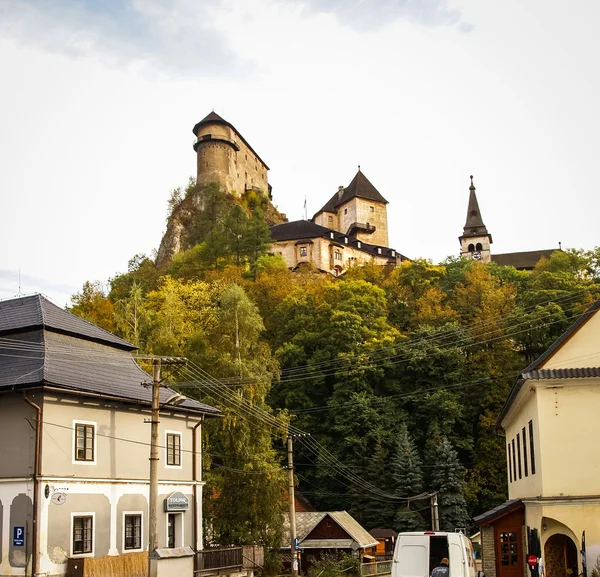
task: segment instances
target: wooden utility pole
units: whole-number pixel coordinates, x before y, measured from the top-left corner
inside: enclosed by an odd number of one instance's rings
[[[288,463],[289,495],[289,507],[290,529],[290,538],[292,565],[292,577],[298,577],[298,552],[296,548],[296,521],[295,508],[294,485],[293,454],[293,438],[290,434],[287,439]]]
[[[153,364],[151,431],[150,464],[149,517],[149,537],[148,554],[150,555],[158,546],[157,518],[158,514],[157,508],[158,500],[158,464],[159,458],[158,454],[159,416],[159,404],[161,359],[154,359]],[[148,569],[150,577],[150,563]]]

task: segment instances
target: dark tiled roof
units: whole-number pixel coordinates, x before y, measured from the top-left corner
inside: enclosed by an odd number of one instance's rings
[[[43,328],[97,342],[109,344],[127,350],[135,350],[136,346],[105,330],[57,306],[41,295],[37,294],[32,296],[17,298],[0,302],[0,335],[17,331],[22,332],[26,329]]]
[[[476,189],[473,183],[473,178],[471,175],[471,184],[469,189],[470,191],[467,216],[463,232],[463,237],[472,237],[488,235],[487,230],[483,222],[476,195]],[[490,243],[491,241],[491,234],[490,236]]]
[[[255,155],[260,162],[264,165],[267,170],[269,170],[269,168],[266,164],[256,152],[253,148],[243,136],[233,125],[224,119],[219,115],[213,111],[205,117],[193,127],[193,132],[197,137],[198,130],[202,127],[207,124],[218,124],[225,125],[229,127],[236,132],[236,133],[245,144]]]
[[[130,402],[151,405],[151,389],[141,384],[151,382],[152,378],[139,367],[129,352],[104,344],[42,329],[33,329],[0,338],[0,390],[5,389],[26,388],[32,386],[49,385],[68,390],[111,396]],[[218,410],[202,403],[188,399],[179,408],[211,414],[219,414]],[[160,398],[163,403],[174,391],[163,387],[160,392]]]
[[[316,238],[324,236],[330,232],[330,229],[316,224],[310,221],[304,220],[299,220],[272,226],[270,229],[271,233],[271,237],[273,241],[284,241],[298,239],[305,239]]]
[[[549,369],[532,370],[532,371],[522,373],[521,378],[525,380],[532,379],[554,379],[577,378],[587,378],[600,377],[600,367],[588,367],[586,368]]]
[[[534,269],[537,263],[543,258],[549,259],[552,254],[559,249],[543,249],[541,250],[520,252],[499,254],[490,256],[492,261],[501,266],[512,266],[519,270],[530,270]]]
[[[515,499],[511,500],[508,500],[502,504],[472,519],[478,525],[483,525],[497,518],[505,515],[523,506],[521,499]]]
[[[336,192],[331,198],[316,214],[323,212],[330,212],[335,213],[338,207],[344,204],[354,198],[361,198],[375,201],[376,202],[387,204],[388,202],[367,178],[362,171],[359,170],[349,185],[344,190],[341,196]]]
[[[395,530],[387,528],[374,528],[368,532],[375,538],[395,538],[399,534]]]
[[[528,366],[524,369],[515,382],[503,407],[497,419],[496,426],[500,428],[502,419],[504,418],[527,378],[540,378],[538,377],[529,377],[525,378],[525,375],[536,374],[533,372],[548,373],[555,372],[560,369],[545,370],[539,371],[540,367],[576,332],[600,309],[600,298],[590,306],[564,333],[553,342],[547,350]],[[574,370],[598,370],[596,369],[571,369]]]
[[[301,220],[275,225],[270,228],[271,232],[271,237],[274,242],[278,242],[296,240],[305,240],[307,243],[310,239],[319,238],[325,238],[342,246],[348,246],[375,256],[387,257],[395,260],[398,256],[402,262],[409,259],[394,249],[377,245],[366,243],[353,236],[347,235],[316,224],[311,221]]]

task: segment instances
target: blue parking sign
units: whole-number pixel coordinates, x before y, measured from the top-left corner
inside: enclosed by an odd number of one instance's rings
[[[24,527],[20,527],[17,526],[13,527],[13,546],[24,546],[24,540],[25,536]]]

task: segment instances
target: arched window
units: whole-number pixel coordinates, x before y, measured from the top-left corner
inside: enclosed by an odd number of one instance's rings
[[[481,243],[477,243],[476,246],[476,250],[478,251],[482,251],[482,245]]]
[[[473,244],[469,244],[468,247],[468,251],[470,252],[474,252],[475,248]]]

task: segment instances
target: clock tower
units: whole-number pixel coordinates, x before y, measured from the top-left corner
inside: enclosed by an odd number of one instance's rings
[[[476,190],[473,181],[473,177],[471,174],[470,179],[471,179],[469,201],[466,221],[463,232],[459,239],[461,246],[461,256],[475,260],[479,260],[483,262],[490,262],[491,258],[490,246],[492,243],[492,236],[488,232],[483,222],[480,212],[476,195]]]

